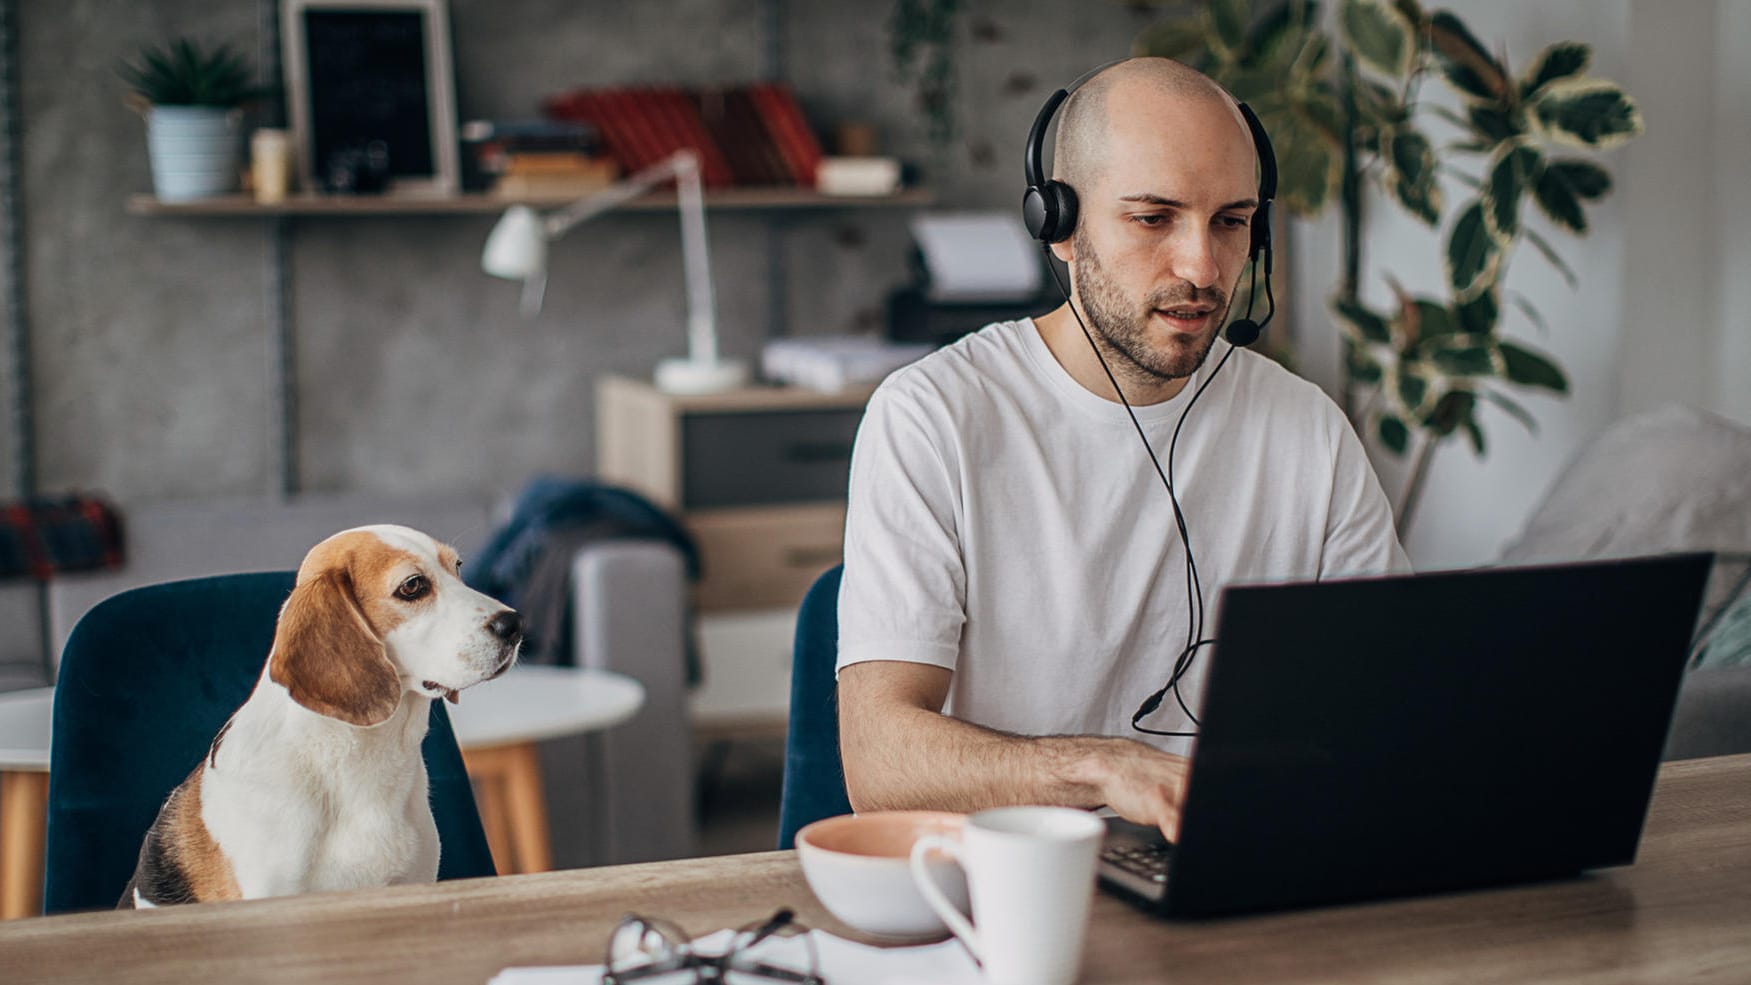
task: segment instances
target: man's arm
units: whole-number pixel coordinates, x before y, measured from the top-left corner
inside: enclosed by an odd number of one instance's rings
[[[843,667],[838,678],[840,744],[849,798],[854,810],[921,809],[968,811],[1013,804],[1047,804],[1091,808],[1106,805],[1131,821],[1158,826],[1170,839],[1176,832],[1187,767],[1186,760],[1129,739],[1088,736],[1019,737],[985,728],[941,714],[953,674],[937,666],[899,661],[866,661]]]

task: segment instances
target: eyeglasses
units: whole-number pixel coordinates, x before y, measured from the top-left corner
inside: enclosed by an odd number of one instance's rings
[[[812,985],[824,985],[814,940],[789,909],[781,909],[766,920],[739,927],[721,955],[698,953],[688,935],[670,921],[633,914],[625,915],[610,936],[602,980],[603,985],[617,985],[667,976],[663,984],[732,985],[745,979]],[[807,972],[770,963],[751,953],[758,944],[772,937],[802,937],[808,958]]]

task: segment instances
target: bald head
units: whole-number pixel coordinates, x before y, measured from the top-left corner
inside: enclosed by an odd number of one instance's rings
[[[1105,169],[1115,132],[1112,115],[1153,101],[1225,108],[1250,148],[1251,136],[1230,95],[1218,84],[1199,71],[1174,60],[1156,57],[1141,57],[1127,60],[1101,71],[1070,94],[1056,132],[1052,177],[1079,189],[1092,185]]]

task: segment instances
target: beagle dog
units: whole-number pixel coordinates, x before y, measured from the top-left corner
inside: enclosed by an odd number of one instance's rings
[[[145,838],[135,872],[117,908],[262,897],[436,880],[440,850],[421,749],[432,701],[502,674],[514,664],[522,638],[520,614],[463,584],[455,550],[412,528],[383,525],[357,528],[334,535],[308,552],[279,616],[272,647],[254,691],[215,737],[203,762],[171,793]]]

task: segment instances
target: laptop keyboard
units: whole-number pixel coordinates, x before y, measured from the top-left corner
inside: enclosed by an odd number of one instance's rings
[[[1129,838],[1110,839],[1101,852],[1098,869],[1100,877],[1108,883],[1152,902],[1161,900],[1165,896],[1167,879],[1174,845],[1161,840],[1158,834],[1152,842]]]

